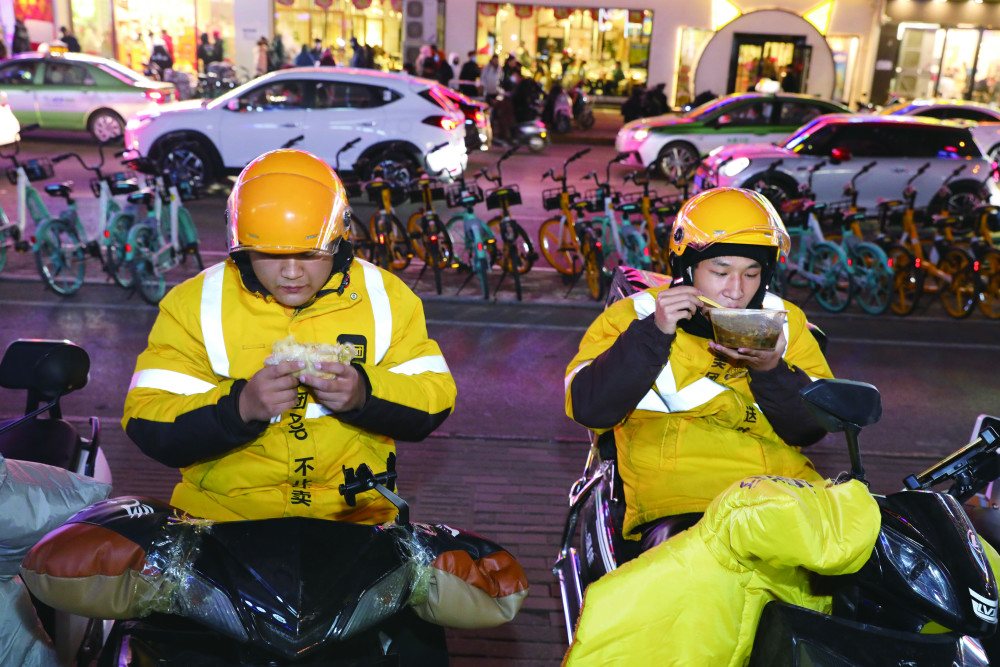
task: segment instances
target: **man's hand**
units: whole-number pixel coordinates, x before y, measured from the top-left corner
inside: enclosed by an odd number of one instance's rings
[[[690,319],[703,304],[697,297],[701,292],[693,286],[675,286],[659,292],[656,297],[656,305],[654,317],[657,327],[665,334],[675,334],[678,322],[683,319]]]
[[[259,421],[268,421],[297,404],[297,389],[299,382],[296,374],[306,365],[303,361],[285,361],[273,366],[266,366],[252,376],[239,395],[239,413],[244,422]]]
[[[311,388],[316,399],[323,405],[335,413],[353,411],[363,406],[367,399],[367,388],[357,369],[351,365],[337,362],[323,362],[314,364],[317,370],[332,374],[334,378],[325,378],[309,375],[299,375],[299,381]]]
[[[774,369],[780,361],[787,344],[783,330],[780,334],[774,350],[756,350],[745,348],[734,349],[723,346],[713,341],[708,342],[710,349],[714,351],[719,352],[734,361],[742,361],[747,368],[759,371],[766,371]]]

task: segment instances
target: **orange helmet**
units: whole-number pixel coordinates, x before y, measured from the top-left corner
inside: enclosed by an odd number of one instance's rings
[[[683,205],[674,222],[669,245],[670,262],[691,266],[690,258],[684,258],[685,251],[692,251],[695,256],[701,255],[713,245],[718,244],[774,247],[773,255],[767,253],[772,261],[777,259],[779,252],[787,252],[790,246],[790,238],[775,208],[765,196],[758,192],[746,189],[724,187],[704,191],[691,198]]]
[[[345,218],[349,209],[346,193],[340,179],[331,167],[315,155],[301,150],[281,149],[263,154],[246,166],[240,174],[229,198],[227,209],[229,244],[230,253],[246,250],[255,250],[272,254],[290,254],[304,252],[335,254],[340,239],[346,238],[349,226]]]

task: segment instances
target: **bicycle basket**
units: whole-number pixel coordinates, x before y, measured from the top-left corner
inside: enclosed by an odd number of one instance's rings
[[[494,189],[487,193],[486,198],[486,205],[488,209],[499,209],[502,205],[502,198],[505,198],[508,206],[516,206],[522,204],[522,197],[517,185],[513,185]]]
[[[483,201],[483,192],[481,187],[477,184],[464,184],[461,182],[456,182],[449,186],[446,193],[448,206],[454,208],[468,206]]]
[[[382,206],[382,192],[384,188],[388,188],[390,192],[390,204],[394,206],[400,205],[406,201],[407,195],[406,191],[399,187],[395,186],[388,182],[383,180],[376,180],[365,185],[365,189],[369,202],[378,206]]]
[[[443,185],[444,184],[437,183],[430,185],[430,195],[432,201],[439,201],[445,199],[445,189]],[[419,185],[414,185],[409,192],[409,199],[411,203],[418,204],[423,204],[423,188]]]
[[[546,210],[559,210],[561,207],[561,199],[562,189],[559,187],[542,190],[542,196],[543,208]],[[580,198],[575,186],[567,186],[567,192],[569,195],[569,203],[571,204]]]
[[[32,158],[21,163],[21,166],[24,170],[29,181],[34,182],[48,179],[54,177],[54,167],[51,161],[47,158]],[[9,182],[16,185],[17,179],[17,169],[13,167],[7,169],[7,174]]]
[[[606,195],[606,191],[602,188],[598,188],[594,189],[590,189],[585,192],[584,199],[586,203],[586,210],[590,212],[603,212],[607,198]]]
[[[644,192],[631,192],[622,194],[620,198],[621,204],[626,205],[640,203],[640,205],[644,195]],[[658,196],[656,191],[651,190],[649,194],[651,204],[657,200]]]

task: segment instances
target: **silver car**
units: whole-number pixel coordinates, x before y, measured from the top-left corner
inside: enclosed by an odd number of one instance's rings
[[[771,199],[795,198],[812,176],[811,188],[817,201],[831,203],[844,200],[844,188],[857,176],[858,205],[873,211],[880,198],[900,199],[908,182],[917,190],[916,207],[926,206],[936,199],[935,206],[945,206],[954,211],[966,210],[978,202],[1000,203],[1000,194],[993,165],[982,153],[966,125],[914,117],[833,114],[820,117],[804,126],[778,145],[751,144],[727,146],[712,152],[700,165],[695,174],[693,185],[695,191],[724,186],[753,188],[766,181]],[[948,183],[947,194],[939,195],[942,185]]]

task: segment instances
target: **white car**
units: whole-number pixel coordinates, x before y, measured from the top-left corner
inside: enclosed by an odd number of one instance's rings
[[[86,130],[99,142],[122,136],[126,120],[134,114],[153,109],[162,104],[176,100],[176,90],[173,84],[151,80],[110,59],[81,53],[23,53],[0,63],[0,91],[5,92],[11,109],[22,125],[36,125],[43,130]]]
[[[695,192],[721,186],[761,189],[774,201],[795,197],[812,176],[811,188],[817,201],[831,203],[844,201],[844,187],[856,176],[857,204],[874,212],[879,198],[899,200],[908,182],[917,190],[916,207],[926,206],[936,197],[943,184],[948,184],[947,200],[936,203],[955,211],[966,210],[980,202],[1000,204],[1000,196],[992,163],[984,156],[964,124],[903,116],[857,115],[834,114],[820,117],[800,129],[779,145],[748,144],[723,147],[711,153],[701,164],[695,174],[693,188]]]
[[[374,166],[387,161],[401,166],[386,175],[398,183],[409,182],[418,167],[464,171],[467,164],[463,113],[441,92],[438,83],[405,75],[365,69],[321,67],[288,68],[259,77],[212,100],[194,100],[167,105],[132,118],[125,127],[126,160],[145,156],[161,167],[170,167],[200,186],[238,172],[257,156],[295,141],[293,146],[316,154],[338,170],[351,171],[364,180],[369,178]],[[357,142],[338,155],[339,151],[357,138]]]
[[[982,151],[994,161],[1000,160],[1000,110],[987,104],[972,101],[945,99],[919,99],[911,102],[895,104],[885,108],[879,112],[884,115],[908,115],[946,120],[967,121],[974,136]]]
[[[0,89],[0,146],[11,144],[20,140],[20,125],[17,119],[12,112],[7,100],[6,94]]]
[[[682,115],[664,115],[651,118],[642,118],[625,124],[617,135],[615,145],[618,152],[631,155],[627,164],[646,166],[656,163],[662,176],[674,180],[689,175],[703,156],[725,144],[769,143],[783,139],[800,126],[820,115],[849,111],[841,105],[804,95],[786,93],[770,94],[749,92],[730,95],[715,99]]]

